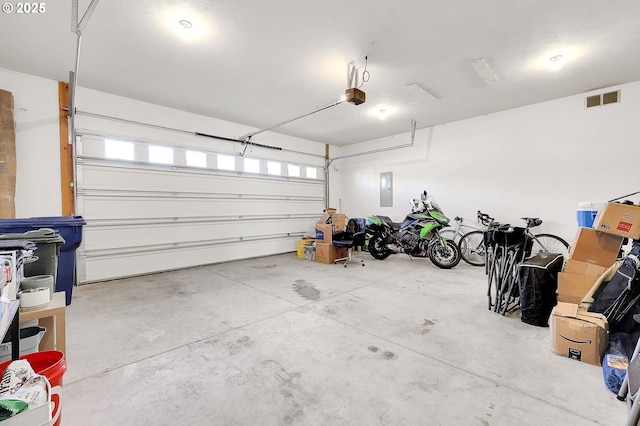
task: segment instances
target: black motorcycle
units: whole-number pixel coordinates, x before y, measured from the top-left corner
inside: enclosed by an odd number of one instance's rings
[[[434,200],[424,190],[420,200],[415,199],[411,200],[412,212],[400,223],[393,222],[389,217],[378,215],[368,216],[366,224],[366,232],[369,239],[368,250],[374,258],[382,260],[394,253],[404,253],[412,257],[428,257],[435,266],[445,269],[449,269],[457,265],[461,258],[460,248],[453,241],[442,237],[439,232],[444,227],[448,226],[449,220]]]

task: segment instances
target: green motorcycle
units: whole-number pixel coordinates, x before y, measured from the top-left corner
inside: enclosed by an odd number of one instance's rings
[[[374,258],[382,260],[395,253],[404,253],[412,257],[428,257],[435,266],[445,269],[450,269],[457,265],[462,257],[459,247],[451,240],[442,237],[438,232],[449,224],[449,220],[434,200],[424,191],[419,200],[415,199],[411,200],[412,212],[406,216],[402,222],[396,223],[386,216],[374,215],[368,217],[365,230],[369,239],[368,250]]]

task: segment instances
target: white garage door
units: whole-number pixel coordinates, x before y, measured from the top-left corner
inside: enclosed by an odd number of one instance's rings
[[[300,162],[289,159],[285,162],[270,159],[219,153],[202,149],[143,141],[133,141],[79,130],[76,147],[76,212],[86,220],[82,245],[78,250],[78,283],[87,283],[200,265],[294,251],[298,239],[311,228],[325,207],[325,183],[321,159],[298,158]]]

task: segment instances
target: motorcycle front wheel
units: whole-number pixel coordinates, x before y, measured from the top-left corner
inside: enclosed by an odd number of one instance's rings
[[[428,256],[432,263],[438,267],[444,269],[450,269],[457,265],[460,261],[461,257],[459,246],[452,241],[448,240],[445,245],[440,239],[428,247]]]
[[[376,235],[371,238],[369,242],[368,249],[370,253],[375,259],[382,260],[386,259],[393,252],[387,248],[385,243],[383,237],[379,236],[380,235]]]

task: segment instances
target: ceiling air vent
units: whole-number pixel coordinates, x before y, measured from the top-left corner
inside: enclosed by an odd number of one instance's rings
[[[620,102],[620,91],[614,91],[601,94],[589,96],[586,99],[586,107],[589,108],[597,106]]]
[[[588,108],[601,105],[601,95],[594,95],[586,98],[586,104],[587,108]]]
[[[620,92],[621,91],[612,91],[614,92],[610,92],[602,94],[603,105],[612,103],[616,103],[619,102]]]

